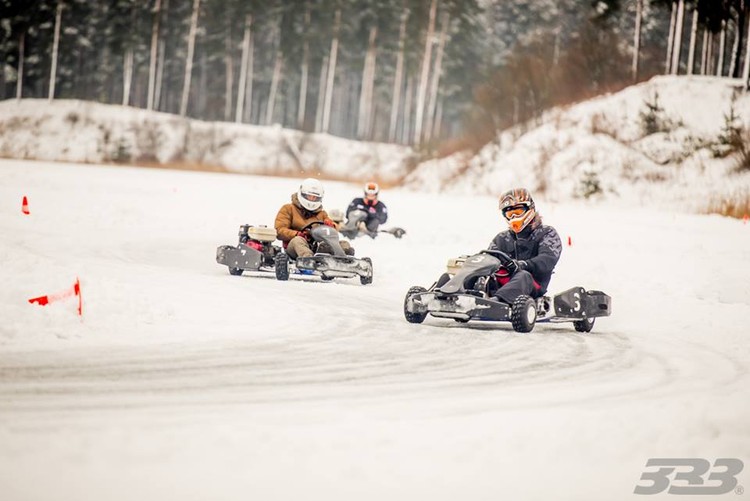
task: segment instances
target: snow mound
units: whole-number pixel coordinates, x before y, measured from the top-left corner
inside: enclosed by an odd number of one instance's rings
[[[620,92],[545,113],[535,124],[527,124],[502,132],[497,139],[472,156],[462,152],[449,157],[420,164],[405,180],[407,187],[467,194],[496,194],[516,186],[526,186],[548,200],[563,201],[572,199],[605,198],[631,203],[657,200],[671,204],[678,202],[682,209],[701,210],[708,198],[750,186],[750,174],[736,174],[732,157],[720,158],[721,138],[728,126],[747,127],[750,122],[750,100],[735,80],[701,77],[656,77],[648,82],[630,87]]]
[[[72,100],[23,99],[0,101],[0,156],[9,158],[94,163],[115,162],[129,164],[195,164],[204,169],[223,170],[239,173],[302,176],[309,175],[360,181],[373,176],[387,182],[396,182],[405,175],[413,150],[404,146],[348,140],[325,134],[310,134],[275,126],[258,126],[220,122],[208,122],[135,108]]]

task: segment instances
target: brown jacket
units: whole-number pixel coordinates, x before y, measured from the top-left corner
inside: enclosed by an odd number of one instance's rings
[[[286,243],[296,236],[298,231],[300,231],[308,224],[314,221],[323,221],[329,218],[327,212],[321,208],[317,211],[313,212],[307,210],[300,204],[296,192],[291,197],[291,203],[282,206],[277,215],[275,221],[275,227],[278,239]]]

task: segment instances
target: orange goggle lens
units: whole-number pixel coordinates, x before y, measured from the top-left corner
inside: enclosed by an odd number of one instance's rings
[[[503,209],[502,213],[506,219],[511,219],[511,218],[523,216],[529,209],[525,206],[514,206]]]

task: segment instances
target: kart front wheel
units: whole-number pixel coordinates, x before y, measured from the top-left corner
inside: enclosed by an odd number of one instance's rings
[[[287,281],[289,278],[289,259],[287,254],[282,252],[277,254],[274,258],[274,265],[275,273],[277,280],[283,281]]]
[[[404,316],[406,320],[410,323],[421,324],[425,319],[427,315],[427,312],[422,313],[418,312],[410,312],[407,307],[410,297],[415,294],[419,294],[428,291],[423,287],[415,286],[410,288],[407,292],[404,302]]]
[[[237,276],[238,276],[242,275],[244,270],[241,268],[228,267],[228,268],[230,275]]]
[[[595,318],[588,318],[573,322],[574,327],[576,331],[584,333],[591,332],[595,322]]]
[[[369,263],[370,273],[369,275],[365,276],[360,276],[360,281],[362,285],[367,285],[372,283],[373,279],[373,273],[372,260],[368,257],[366,257],[362,259],[368,263]]]
[[[527,333],[532,331],[535,325],[537,313],[536,301],[529,296],[525,295],[522,295],[515,299],[511,308],[511,322],[513,327],[516,332]]]

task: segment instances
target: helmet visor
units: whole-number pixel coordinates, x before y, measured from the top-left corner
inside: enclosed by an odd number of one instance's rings
[[[521,204],[517,204],[519,205],[510,206],[502,209],[503,216],[508,220],[515,218],[522,217],[529,209],[527,205]]]
[[[302,195],[303,198],[311,202],[319,202],[322,200],[322,196],[309,192],[303,192]]]

